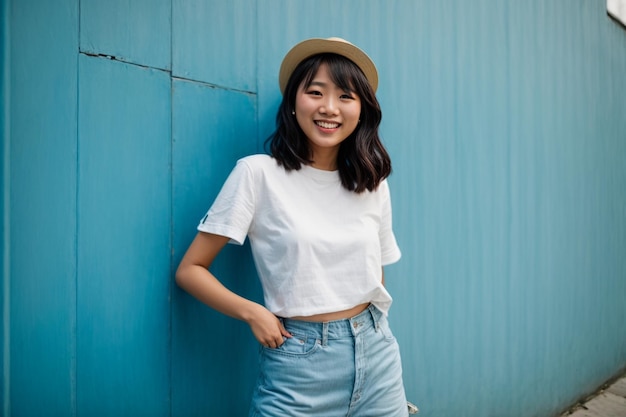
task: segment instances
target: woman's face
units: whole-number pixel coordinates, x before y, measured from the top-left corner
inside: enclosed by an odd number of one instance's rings
[[[300,85],[296,94],[295,110],[297,122],[307,137],[312,154],[313,166],[321,164],[325,161],[335,166],[320,166],[321,168],[332,169],[336,168],[336,158],[340,145],[356,128],[358,124],[361,110],[361,99],[356,93],[343,90],[333,82],[328,72],[327,64],[322,64],[313,78],[309,86]]]

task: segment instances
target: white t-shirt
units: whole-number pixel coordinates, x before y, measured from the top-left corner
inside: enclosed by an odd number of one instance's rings
[[[210,209],[199,225],[198,231],[230,237],[232,243],[243,244],[247,235],[250,239],[253,256],[263,289],[266,308],[280,317],[306,316],[344,310],[369,301],[386,314],[393,299],[381,283],[382,266],[398,261],[401,255],[392,230],[391,204],[387,182],[383,180],[375,192],[356,193],[343,188],[337,171],[326,171],[303,165],[300,170],[287,171],[268,155],[253,155],[239,160]]]

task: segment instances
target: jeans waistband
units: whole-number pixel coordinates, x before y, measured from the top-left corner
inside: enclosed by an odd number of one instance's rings
[[[288,319],[290,318],[279,318],[288,331],[296,333],[303,333],[310,337],[314,337],[320,340],[322,345],[326,345],[328,340],[350,337],[354,337],[365,330],[373,328],[378,331],[379,323],[383,315],[383,313],[371,303],[364,311],[351,318],[325,322],[316,322]]]

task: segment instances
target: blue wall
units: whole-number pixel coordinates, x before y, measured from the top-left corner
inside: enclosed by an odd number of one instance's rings
[[[395,227],[404,258],[386,270],[387,284],[395,299],[390,318],[402,350],[407,394],[425,417],[551,417],[626,367],[626,98],[626,31],[606,15],[604,2],[579,0],[497,0],[347,1],[340,2],[157,0],[60,0],[55,2],[2,0],[0,10],[2,26],[2,192],[2,411],[6,416],[140,416],[245,416],[256,369],[256,344],[246,325],[210,311],[172,285],[172,273],[195,232],[195,227],[238,157],[262,151],[280,99],[276,78],[281,57],[295,42],[308,37],[342,36],[363,47],[379,66],[384,139],[395,165],[391,183]],[[215,266],[215,273],[233,290],[259,301],[260,291],[248,247],[228,247]]]

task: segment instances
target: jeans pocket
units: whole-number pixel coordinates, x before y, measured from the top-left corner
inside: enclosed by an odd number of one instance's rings
[[[275,354],[298,357],[299,356],[308,356],[315,352],[321,344],[319,340],[313,337],[308,337],[303,334],[292,333],[292,337],[284,339],[284,343],[280,346],[276,348],[263,347],[264,351],[271,354]]]

